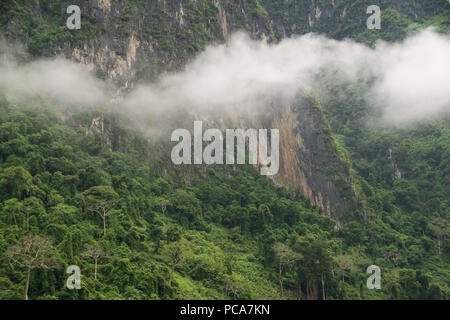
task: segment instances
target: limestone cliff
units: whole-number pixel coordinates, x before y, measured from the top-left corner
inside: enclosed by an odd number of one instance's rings
[[[329,124],[323,113],[320,103],[316,97],[300,93],[297,98],[291,103],[275,100],[267,110],[248,110],[229,114],[233,127],[240,128],[278,128],[280,133],[280,166],[278,174],[269,177],[277,184],[299,191],[315,205],[321,208],[321,212],[335,220],[336,226],[340,227],[345,215],[362,208],[354,188],[354,184],[351,174],[351,164],[338,153],[338,145],[332,135]],[[210,126],[220,127],[217,121]],[[211,122],[211,118],[207,120]]]
[[[301,97],[293,103],[279,107],[274,112],[273,120],[269,127],[280,128],[280,173],[274,177],[274,181],[285,186],[292,186],[302,192],[311,202],[322,209],[322,213],[341,222],[345,213],[349,213],[358,208],[357,197],[352,186],[352,181],[348,164],[339,157],[335,141],[331,134],[330,127],[323,114],[318,100],[311,97]]]
[[[22,1],[25,10],[19,14],[28,15],[31,26],[20,25],[17,10],[13,10],[3,33],[12,42],[23,41],[32,56],[48,56],[61,55],[86,65],[101,78],[115,82],[122,90],[129,91],[137,82],[154,80],[163,73],[183,69],[184,65],[207,45],[216,42],[227,42],[231,33],[244,28],[253,38],[265,39],[270,42],[292,34],[301,34],[309,31],[334,30],[330,25],[339,25],[355,8],[336,1],[298,1],[294,8],[274,1],[244,0],[214,0],[180,1],[170,0],[148,1],[95,0],[85,1],[35,1]],[[297,189],[314,204],[321,207],[323,213],[341,221],[345,214],[358,207],[348,163],[341,159],[324,114],[314,99],[300,97],[291,104],[275,103],[268,116],[244,117],[234,121],[236,126],[280,128],[281,156],[280,173],[272,179],[278,184]],[[65,10],[71,3],[81,7],[81,30],[69,30],[64,26],[67,16]],[[109,123],[107,130],[102,118],[92,119],[86,124],[89,134],[113,132],[114,128]],[[120,140],[119,134],[105,140],[109,149],[126,151],[126,147],[115,147],[114,141]],[[37,41],[31,25],[41,25],[46,29]],[[408,5],[398,5],[405,15],[414,16],[414,10]],[[366,15],[363,10],[359,19],[362,26]],[[365,9],[359,3],[357,9]],[[335,37],[347,34],[343,31]]]
[[[9,17],[3,33],[12,42],[24,42],[33,56],[44,56],[63,55],[87,66],[101,78],[110,79],[124,89],[130,88],[138,81],[153,80],[164,72],[182,69],[186,62],[209,43],[227,41],[230,33],[244,28],[255,38],[273,40],[273,34],[268,14],[258,1],[235,1],[223,0],[193,1],[189,0],[129,1],[98,0],[82,1],[44,1],[17,1],[21,4],[10,3],[5,5]],[[68,30],[65,26],[68,16],[66,10],[69,5],[79,5],[81,12],[81,30]],[[33,29],[37,25],[45,31]],[[35,37],[38,30],[40,35]],[[23,20],[29,23],[24,25]]]

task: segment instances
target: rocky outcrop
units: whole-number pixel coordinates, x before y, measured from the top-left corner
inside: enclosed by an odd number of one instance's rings
[[[357,208],[356,196],[351,186],[351,178],[349,170],[344,162],[339,158],[331,132],[318,103],[314,98],[299,97],[294,103],[285,105],[274,110],[274,118],[271,127],[280,129],[280,169],[279,174],[273,177],[275,182],[288,187],[293,187],[298,190],[314,204],[321,208],[323,214],[329,216],[338,221],[342,220],[343,216]]]
[[[370,3],[363,1],[308,0],[289,1],[269,0],[261,0],[262,4],[268,12],[273,25],[273,29],[276,37],[285,37],[298,34],[304,34],[310,32],[317,32],[324,33],[333,38],[340,39],[349,38],[355,35],[360,34],[367,30],[366,23],[368,16],[367,11],[367,7],[372,4],[379,4],[381,11],[394,9],[400,18],[420,23],[422,19],[445,11],[449,4],[443,1],[399,0],[380,3]],[[397,32],[397,26],[391,21],[386,21],[384,25],[383,29],[391,29],[384,35],[380,34],[379,36],[383,37],[390,33],[389,37],[401,37]],[[388,38],[385,40],[393,40]]]
[[[44,1],[34,0],[21,3],[29,12],[31,20],[36,19],[31,24],[41,24],[43,30],[38,43],[48,43],[46,47],[34,47],[32,38],[28,33],[29,29],[21,30],[21,17],[12,17],[9,22],[10,28],[5,32],[11,39],[23,34],[22,39],[35,55],[63,55],[85,65],[96,73],[98,77],[111,80],[124,90],[131,89],[137,81],[155,80],[161,73],[182,69],[187,62],[208,44],[228,41],[230,35],[233,31],[245,29],[255,38],[274,40],[269,16],[258,0],[244,1],[217,0],[199,1],[184,0],[180,1],[143,1],[137,2],[127,1],[93,0],[80,3],[69,1]],[[71,4],[78,4],[81,10],[81,30],[64,30],[67,17],[66,9]]]
[[[289,25],[289,31],[285,27],[285,19],[281,21],[275,13],[278,5],[274,2],[253,0],[249,1],[214,0],[208,1],[155,1],[141,2],[98,0],[91,0],[82,6],[82,29],[64,33],[66,38],[58,36],[50,49],[54,55],[61,54],[87,66],[100,77],[114,82],[123,90],[130,90],[137,81],[147,81],[157,78],[161,73],[183,68],[186,62],[210,42],[226,42],[233,31],[245,29],[255,38],[276,41],[272,27],[277,27],[277,34],[283,36],[293,33],[301,33],[329,18],[335,8],[334,3],[329,1],[306,2],[289,13],[306,17]],[[357,206],[348,167],[338,157],[332,136],[323,114],[312,99],[300,97],[293,104],[277,102],[269,112],[249,114],[244,117],[229,115],[237,128],[278,128],[280,132],[280,172],[272,178],[277,184],[297,189],[314,204],[320,207],[323,213],[338,221]],[[102,117],[94,117],[89,124],[85,124],[87,134],[101,135],[109,150],[126,152],[126,143],[111,123],[106,124]],[[64,25],[65,9],[70,3],[66,1],[44,3],[37,0],[26,4],[35,17],[59,17]],[[340,15],[345,17],[346,7],[339,9]]]
[[[205,127],[223,130],[227,128],[241,128],[245,130],[249,128],[262,129],[260,128],[278,129],[280,134],[279,165],[279,172],[275,175],[269,177],[278,185],[293,190],[299,190],[312,204],[321,208],[321,213],[333,219],[338,229],[342,222],[354,211],[360,209],[364,210],[354,189],[354,183],[348,165],[345,160],[340,158],[337,148],[337,143],[333,137],[328,123],[321,108],[320,103],[315,97],[303,94],[299,94],[291,103],[274,99],[267,107],[249,108],[237,110],[230,108],[224,122],[224,115],[219,119],[214,115],[197,114],[195,118],[202,121]]]
[[[239,113],[230,116],[235,127],[244,128],[275,128],[280,130],[280,168],[278,174],[270,176],[276,184],[299,191],[315,205],[321,208],[321,213],[334,219],[338,228],[346,215],[361,207],[354,189],[350,169],[345,161],[339,157],[337,150],[337,143],[332,136],[330,128],[321,108],[320,103],[316,98],[303,95],[300,95],[290,103],[279,101],[274,101],[269,108],[269,110]]]

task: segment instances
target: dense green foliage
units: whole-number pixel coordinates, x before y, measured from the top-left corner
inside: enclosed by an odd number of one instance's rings
[[[176,167],[138,133],[123,126],[123,120],[114,112],[61,110],[40,99],[24,104],[15,104],[0,92],[0,299],[22,299],[27,281],[27,267],[12,259],[31,234],[52,242],[51,268],[35,266],[30,272],[28,296],[32,299],[250,299],[279,298],[282,289],[284,299],[450,299],[450,241],[449,237],[450,205],[450,124],[448,120],[428,121],[402,129],[386,127],[376,122],[365,125],[377,116],[363,100],[364,83],[357,86],[327,80],[331,96],[321,101],[324,123],[328,124],[337,154],[351,174],[363,206],[359,216],[350,217],[340,229],[299,193],[276,186],[251,166],[198,166]],[[173,11],[178,8],[179,1],[166,1],[166,8],[159,1],[123,1],[122,15],[105,17],[95,11],[83,11],[83,29],[73,34],[64,27],[64,1],[42,1],[45,14],[37,17],[20,0],[0,1],[0,35],[12,41],[25,39],[30,57],[52,56],[56,47],[69,43],[75,47],[89,41],[94,43],[107,34],[126,39],[134,30],[136,38],[153,43],[155,53],[148,62],[159,67],[153,70],[152,76],[181,64],[213,40],[224,40],[213,1],[182,1],[185,12],[183,25],[174,22]],[[379,1],[384,27],[380,32],[365,29],[367,1],[335,1],[336,5],[323,11],[321,20],[310,26],[307,15],[313,1],[229,0],[225,9],[228,20],[233,29],[262,30],[274,41],[285,36],[315,31],[340,39],[347,37],[372,45],[376,39],[399,40],[417,28],[435,24],[443,32],[448,31],[449,7],[447,1]],[[382,290],[368,290],[366,268],[374,264],[382,269]],[[81,266],[81,290],[68,290],[66,268],[70,265]],[[109,137],[87,130],[94,117],[102,117],[113,129]],[[126,40],[113,49],[123,55],[127,45]],[[136,77],[141,80],[149,75],[137,66]],[[343,7],[349,7],[342,18]]]
[[[379,167],[386,168],[383,157],[376,157],[358,170],[365,182],[368,208],[376,215],[365,223],[361,220],[349,222],[337,231],[332,220],[319,214],[302,196],[278,187],[251,166],[175,168],[150,161],[142,161],[146,155],[139,154],[140,142],[135,143],[136,152],[127,154],[107,151],[102,135],[86,135],[85,129],[66,126],[56,111],[40,112],[39,102],[30,108],[13,105],[2,97],[0,115],[1,165],[0,184],[1,192],[0,249],[2,253],[28,233],[50,236],[57,253],[58,266],[51,270],[36,269],[31,272],[29,296],[33,299],[111,298],[156,299],[185,298],[275,298],[279,296],[278,281],[278,258],[273,245],[281,241],[304,258],[286,266],[283,275],[284,297],[322,298],[322,278],[327,299],[358,298],[447,298],[449,243],[442,234],[442,223],[448,222],[448,185],[435,184],[434,189],[419,193],[418,189],[434,171],[437,179],[443,178],[437,170],[442,166],[448,171],[448,156],[440,160],[423,156],[433,151],[433,146],[421,147],[419,140],[414,154],[418,166],[428,165],[428,171],[420,170],[414,180],[401,179],[392,185],[388,172],[381,176]],[[0,269],[1,298],[22,298],[26,272],[3,258]],[[369,264],[378,264],[383,270],[383,290],[369,291],[365,286],[365,270]],[[80,265],[82,272],[82,289],[70,291],[65,286],[65,268],[70,264]],[[436,126],[428,127],[434,135],[426,135],[419,129],[416,134],[435,139],[435,148],[445,147],[448,128]],[[99,258],[98,277],[94,280],[94,260],[84,256],[87,246],[101,247],[109,258]],[[106,235],[101,219],[91,204],[115,198],[106,217]],[[180,262],[174,267],[173,282],[169,285],[174,253],[182,251]],[[374,143],[383,138],[373,134]],[[435,163],[420,164],[428,158]],[[404,162],[410,156],[405,149]],[[367,148],[367,152],[375,152],[374,148]]]
[[[450,6],[448,1],[442,0],[417,1],[401,0],[356,0],[352,1],[340,0],[333,1],[321,0],[317,1],[307,0],[291,0],[287,1],[269,0],[260,0],[270,13],[275,25],[275,35],[280,39],[285,32],[287,36],[312,32],[322,33],[336,39],[350,38],[373,46],[376,40],[381,39],[388,41],[396,41],[404,38],[410,33],[419,28],[432,25],[443,32],[448,32],[450,25]],[[371,5],[378,5],[381,10],[381,30],[369,30],[366,26],[366,20],[370,15],[366,13],[367,7]]]

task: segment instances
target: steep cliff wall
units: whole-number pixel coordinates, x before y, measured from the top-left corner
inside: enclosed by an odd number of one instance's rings
[[[351,173],[351,162],[340,153],[340,147],[331,134],[331,130],[318,99],[314,96],[302,93],[297,96],[291,103],[275,99],[266,109],[237,111],[229,113],[233,128],[278,128],[280,135],[280,165],[278,174],[269,176],[276,184],[299,191],[315,205],[321,208],[321,212],[335,220],[338,228],[344,219],[345,214],[350,214],[355,210],[361,209],[358,196],[355,191],[353,179]],[[217,121],[210,126],[220,127]],[[207,120],[211,123],[211,117]]]
[[[353,190],[349,164],[340,158],[337,148],[337,143],[332,137],[330,127],[324,116],[318,100],[312,97],[299,97],[294,103],[283,106],[274,111],[273,121],[271,127],[280,129],[280,173],[273,178],[276,182],[286,186],[292,186],[300,191],[314,204],[321,207],[323,214],[341,221],[345,213],[349,213],[358,207],[356,194]]]
[[[136,82],[156,79],[163,72],[179,70],[198,52],[208,44],[227,41],[231,33],[245,29],[252,37],[275,42],[288,36],[310,32],[319,32],[338,39],[349,37],[371,44],[377,39],[398,40],[405,36],[405,26],[412,22],[421,23],[428,17],[439,14],[448,24],[449,3],[445,0],[419,1],[400,0],[379,2],[382,12],[383,28],[376,32],[366,29],[368,1],[308,0],[284,1],[262,0],[133,0],[84,0],[22,1],[0,2],[2,14],[0,18],[0,36],[5,36],[9,41],[24,43],[33,56],[50,56],[61,54],[89,66],[99,77],[113,80],[123,88],[131,88]],[[68,17],[66,10],[69,5],[78,5],[81,10],[81,30],[68,30],[65,24]]]
[[[318,30],[335,20],[336,11],[341,19],[345,19],[347,7],[328,1],[311,2],[299,0],[295,9],[268,1],[249,0],[147,1],[117,1],[101,0],[79,1],[37,1],[23,1],[23,5],[11,3],[4,8],[11,13],[2,33],[12,42],[24,42],[32,56],[52,56],[61,54],[87,66],[101,78],[111,80],[124,90],[130,90],[137,82],[155,80],[161,73],[182,69],[186,62],[210,43],[228,41],[230,33],[244,28],[254,38],[277,41],[274,30],[279,38],[295,33]],[[321,207],[323,213],[341,221],[343,216],[357,207],[348,165],[340,158],[328,124],[316,99],[300,97],[293,104],[277,102],[263,118],[260,113],[233,120],[235,127],[280,128],[280,173],[272,179],[278,184],[297,189],[314,204]],[[65,11],[69,4],[79,5],[81,9],[82,30],[69,30],[64,26],[68,15]],[[96,129],[105,130],[96,124],[104,122],[100,118],[87,124],[89,134],[95,134]],[[286,22],[291,14],[300,22],[288,31]],[[127,150],[122,147],[113,147],[118,137],[106,139],[110,150]],[[115,129],[108,125],[108,133]],[[268,11],[260,3],[266,4]]]
[[[273,29],[277,39],[293,35],[314,32],[324,33],[335,39],[351,38],[370,44],[380,38],[388,41],[399,40],[405,37],[407,33],[405,26],[412,23],[420,24],[432,16],[440,16],[445,21],[448,28],[448,16],[450,8],[447,0],[430,0],[426,1],[414,0],[393,0],[377,1],[355,0],[351,1],[333,0],[299,0],[293,1],[261,0],[261,4],[266,8],[273,23]],[[366,9],[371,5],[378,5],[381,10],[381,30],[367,30],[366,21],[369,16]]]
[[[79,1],[20,1],[1,4],[4,13],[0,22],[3,27],[1,33],[11,41],[24,43],[30,53],[35,56],[52,56],[60,54],[86,65],[97,73],[99,77],[112,80],[125,89],[133,86],[135,82],[155,79],[164,72],[182,69],[188,60],[210,43],[227,41],[230,33],[243,29],[249,32],[253,37],[273,40],[273,33],[267,12],[257,0],[247,1],[222,0],[182,1],[169,0],[159,1],[123,1],[101,0]],[[68,30],[65,25],[68,17],[66,10],[69,5],[78,5],[81,10],[81,30]]]

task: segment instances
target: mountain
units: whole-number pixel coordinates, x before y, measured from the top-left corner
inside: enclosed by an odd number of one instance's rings
[[[380,110],[372,107],[367,97],[376,81],[372,77],[355,84],[338,71],[319,72],[313,76],[324,92],[308,88],[287,100],[275,82],[269,99],[254,100],[249,104],[262,105],[258,111],[232,99],[218,110],[190,109],[198,100],[174,100],[177,112],[142,111],[144,103],[122,111],[140,99],[150,103],[152,98],[162,104],[173,96],[192,88],[175,77],[191,70],[202,72],[202,56],[214,57],[208,46],[233,48],[233,36],[240,31],[271,47],[313,32],[344,43],[347,38],[373,49],[379,39],[396,44],[430,26],[445,36],[449,32],[450,4],[446,1],[368,1],[324,0],[270,1],[266,0],[130,1],[94,0],[86,1],[15,1],[1,2],[0,36],[4,38],[1,49],[8,69],[24,66],[24,75],[44,73],[53,67],[55,72],[77,72],[54,59],[57,55],[84,67],[109,89],[107,98],[85,99],[98,84],[86,78],[86,85],[62,102],[44,91],[25,98],[0,84],[0,202],[0,252],[4,258],[0,264],[0,285],[2,299],[22,299],[24,285],[30,299],[252,299],[273,298],[302,299],[449,299],[449,267],[450,124],[448,115],[402,127],[389,126],[380,120]],[[175,166],[170,159],[170,132],[177,128],[191,128],[194,120],[202,120],[207,128],[280,128],[280,168],[277,176],[260,176],[257,165],[213,165]],[[48,236],[52,242],[51,268],[28,269],[11,259],[30,234],[40,237],[33,240],[40,243]],[[67,265],[81,266],[82,290],[70,290],[65,287]],[[382,29],[373,31],[366,28],[367,6],[374,4],[381,8]],[[383,274],[381,291],[366,288],[368,265],[379,265]],[[81,30],[69,30],[66,26],[68,5],[81,7]],[[279,275],[283,252],[300,257]],[[54,81],[64,83],[65,74],[45,78],[52,86]],[[160,81],[152,95],[138,95]],[[5,83],[17,81],[12,76],[5,77]],[[238,96],[239,92],[228,90],[229,96]]]

